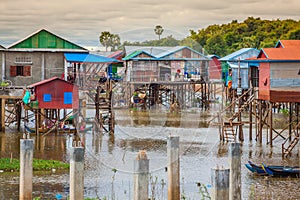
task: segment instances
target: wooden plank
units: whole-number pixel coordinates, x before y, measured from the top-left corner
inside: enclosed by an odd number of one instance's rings
[[[16,96],[4,95],[0,95],[0,98],[3,99],[22,99],[22,96]]]
[[[300,97],[299,99],[300,93],[300,92],[294,91],[289,91],[271,90],[270,93],[270,101],[273,102],[296,102],[300,103]]]
[[[5,100],[3,97],[1,100],[1,129],[4,133],[5,131]]]

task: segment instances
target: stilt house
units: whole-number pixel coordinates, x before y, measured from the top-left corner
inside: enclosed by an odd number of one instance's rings
[[[263,100],[267,100],[273,102],[300,102],[300,49],[300,40],[282,40],[277,43],[276,48],[263,48],[257,57],[257,59],[260,63],[259,68],[259,99]]]
[[[52,78],[32,84],[28,87],[34,92],[35,99],[38,103],[38,108],[41,109],[78,109],[79,105],[79,101],[78,86],[75,85],[68,82],[57,77],[52,77]]]

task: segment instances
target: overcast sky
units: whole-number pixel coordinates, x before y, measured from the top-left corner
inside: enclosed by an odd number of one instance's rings
[[[153,30],[156,25],[160,24],[165,30],[161,36],[164,37],[171,35],[178,39],[188,36],[191,29],[196,31],[201,28],[204,28],[211,24],[220,24],[229,23],[233,20],[244,21],[248,16],[259,17],[262,19],[288,19],[300,20],[300,0],[210,0],[212,1],[204,0],[0,0],[0,44],[6,47],[40,29],[44,28],[64,38],[82,46],[99,46],[99,36],[102,31],[108,31],[115,34],[119,34],[121,38],[121,42],[126,41],[141,41],[157,39],[157,35],[155,35]]]

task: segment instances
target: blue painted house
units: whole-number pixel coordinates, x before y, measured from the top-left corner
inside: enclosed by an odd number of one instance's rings
[[[234,89],[238,88],[239,83],[238,79],[239,77],[239,73],[240,71],[241,83],[241,88],[246,89],[250,88],[249,87],[250,80],[258,78],[258,69],[259,63],[257,62],[249,62],[248,58],[249,59],[251,58],[255,58],[258,56],[259,52],[260,51],[255,48],[243,48],[233,53],[219,59],[221,61],[222,65],[222,78],[225,83],[227,78],[229,69],[233,70],[232,71],[232,88]]]
[[[175,81],[200,80],[202,77],[204,80],[208,80],[208,67],[210,59],[204,55],[186,46],[165,47],[149,46],[125,46],[125,50],[126,56],[122,59],[125,63],[126,69],[126,80],[134,82],[140,82]]]

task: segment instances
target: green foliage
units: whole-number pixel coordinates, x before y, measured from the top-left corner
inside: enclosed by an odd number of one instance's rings
[[[112,50],[114,50],[120,47],[121,43],[120,40],[120,36],[117,34],[113,34],[107,31],[102,31],[99,37],[99,39],[100,43],[106,48],[106,52],[108,47],[112,47]]]
[[[160,25],[156,25],[154,31],[156,35],[158,35],[160,41],[160,37],[164,30],[162,26]]]
[[[59,161],[51,160],[47,160],[33,159],[33,170],[36,171],[46,170],[57,169],[68,169],[70,165]],[[0,169],[6,171],[19,171],[20,169],[20,162],[18,159],[2,158],[0,160]]]
[[[158,40],[148,40],[141,42],[131,42],[125,41],[123,44],[123,46],[178,46],[180,41],[175,39],[172,35],[171,35],[164,38],[162,38]]]
[[[243,48],[256,48],[258,49],[270,47],[274,47],[279,40],[284,39],[300,39],[300,20],[296,21],[291,19],[281,20],[263,20],[259,18],[248,17],[247,19],[242,22],[235,20],[227,24],[223,24],[219,25],[215,24],[199,30],[198,31],[190,30],[190,36],[187,37],[181,40],[177,40],[171,35],[164,38],[159,38],[159,40],[153,40],[141,42],[131,42],[125,41],[122,46],[187,46],[200,52],[203,52],[203,46],[207,54],[215,54],[222,57]],[[158,33],[162,29],[157,29]]]
[[[281,113],[286,116],[290,115],[289,114],[289,110],[287,109],[280,109],[280,113]]]
[[[3,80],[0,84],[0,86],[9,86],[9,83],[4,81]]]
[[[210,196],[210,195],[206,186],[207,185],[202,184],[199,182],[196,183],[199,190],[198,192],[201,196],[201,200],[210,199],[211,199]]]
[[[247,19],[242,22],[238,23],[237,20],[233,20],[231,23],[219,25],[211,25],[206,28],[201,29],[197,32],[192,30],[190,32],[191,35],[189,37],[196,41],[201,45],[204,46],[206,51],[210,54],[216,54],[221,57],[243,48],[247,47],[258,48],[258,49],[266,47],[274,47],[278,40],[283,39],[300,39],[300,21],[290,20],[292,19],[282,20],[263,20],[259,18],[248,17]]]

